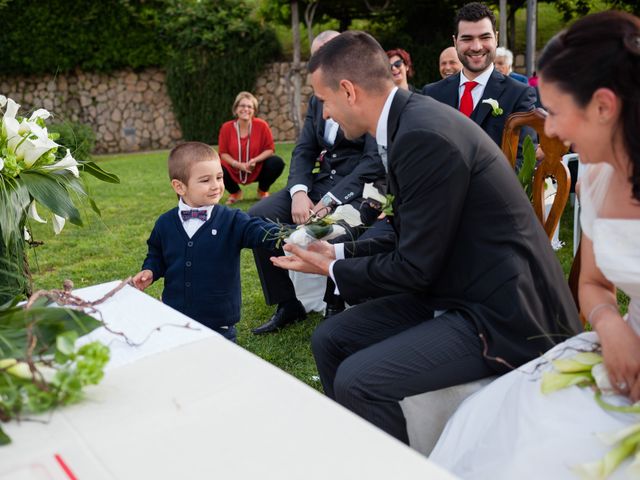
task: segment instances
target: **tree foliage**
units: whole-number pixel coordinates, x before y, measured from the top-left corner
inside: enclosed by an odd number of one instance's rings
[[[173,103],[173,108],[186,140],[196,140],[217,144],[217,134],[222,123],[230,118],[232,102],[239,91],[253,89],[257,77],[267,62],[275,58],[279,52],[279,45],[273,31],[251,16],[252,10],[245,2],[236,0],[204,0],[197,2],[185,2],[177,0],[169,0],[162,24],[167,38],[171,39],[167,76],[167,87]]]
[[[45,5],[39,0],[0,0],[0,8],[6,20],[0,30],[0,45],[3,53],[0,65],[0,73],[22,74],[39,73],[53,73],[70,70],[79,67],[86,70],[107,71],[124,67],[134,68],[162,64],[165,57],[165,44],[151,25],[142,23],[136,13],[144,1],[126,4],[118,0],[102,0],[98,2],[91,0],[48,0]]]

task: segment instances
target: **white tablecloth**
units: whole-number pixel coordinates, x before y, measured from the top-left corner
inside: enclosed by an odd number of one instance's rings
[[[99,308],[110,328],[125,331],[130,338],[142,339],[154,332],[140,348],[128,347],[104,329],[91,335],[111,343],[113,357],[105,378],[99,386],[88,389],[86,401],[27,422],[2,424],[14,443],[0,449],[0,479],[7,479],[224,479],[389,479],[394,478],[449,479],[453,477],[417,453],[289,375],[133,288],[127,287]],[[84,298],[97,298],[116,284],[112,283],[81,290],[77,293]],[[188,330],[168,326],[188,322],[200,330]]]

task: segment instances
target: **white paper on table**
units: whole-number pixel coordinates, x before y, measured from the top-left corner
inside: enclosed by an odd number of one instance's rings
[[[103,303],[95,307],[102,315],[90,313],[99,320],[104,320],[108,328],[100,327],[79,339],[78,344],[82,345],[94,341],[99,341],[110,347],[112,357],[105,370],[107,370],[131,363],[141,358],[157,353],[173,349],[177,346],[212,336],[222,337],[194,320],[170,308],[131,286],[127,285]],[[97,300],[119,285],[119,280],[77,290],[72,293],[88,301]],[[126,337],[111,332],[122,332]]]

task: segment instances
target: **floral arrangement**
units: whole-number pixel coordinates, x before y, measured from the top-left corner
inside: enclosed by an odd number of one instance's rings
[[[71,293],[72,283],[66,280],[64,290],[38,291],[24,304],[19,304],[17,299],[0,306],[0,423],[23,418],[25,414],[40,413],[82,400],[84,386],[97,384],[102,378],[104,369],[109,359],[109,348],[98,341],[78,346],[76,341],[80,335],[86,334],[103,324],[87,313],[96,313],[95,306],[108,298],[124,286],[126,282],[95,302],[86,302]],[[8,444],[11,440],[0,427],[0,446]],[[53,303],[65,308],[48,308]]]
[[[612,385],[603,362],[603,356],[598,352],[580,352],[569,358],[558,359],[551,362],[554,370],[543,373],[541,388],[543,394],[547,394],[574,385],[593,388],[595,392],[595,401],[606,410],[627,413],[640,413],[640,403],[628,406],[617,406],[605,401],[602,397],[617,394]],[[583,479],[604,479],[614,472],[617,468],[627,457],[634,455],[634,459],[627,471],[630,477],[635,478],[640,475],[640,423],[637,422],[619,431],[598,434],[598,438],[605,444],[614,447],[600,460],[575,466],[573,470]]]
[[[119,183],[118,177],[106,172],[91,161],[77,162],[68,149],[63,149],[56,141],[60,135],[47,132],[45,121],[52,115],[46,109],[37,109],[28,117],[18,116],[20,106],[10,98],[0,94],[0,113],[2,117],[0,127],[0,269],[16,271],[0,276],[1,284],[14,286],[0,293],[0,301],[4,301],[25,290],[24,281],[20,281],[21,277],[28,276],[24,269],[25,242],[32,241],[29,221],[46,222],[38,213],[37,206],[41,206],[51,212],[54,232],[59,233],[67,220],[76,225],[82,225],[81,215],[75,204],[78,199],[87,200],[92,209],[99,215],[99,209],[90,197],[81,176],[82,171],[106,182]]]
[[[489,98],[482,100],[483,105],[484,104],[488,104],[492,109],[492,116],[497,117],[501,115],[503,115],[504,111],[503,110],[500,106],[498,101],[492,98]]]
[[[265,235],[265,240],[276,240],[276,247],[280,247],[283,242],[297,245],[305,248],[314,241],[319,240],[328,241],[347,234],[353,228],[363,226],[361,213],[350,204],[344,204],[337,207],[332,213],[328,214],[322,210],[311,215],[305,224],[294,226],[279,224],[277,229],[268,231]],[[363,198],[370,208],[387,215],[393,215],[392,209],[393,195],[383,195],[373,183],[364,184]]]

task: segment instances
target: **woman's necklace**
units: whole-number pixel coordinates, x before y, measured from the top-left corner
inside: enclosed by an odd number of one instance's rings
[[[248,164],[250,159],[249,153],[250,147],[250,142],[252,123],[253,122],[249,121],[248,128],[247,142],[246,147],[245,157],[243,160],[241,144],[240,127],[237,120],[234,124],[236,131],[237,135],[238,153],[238,160],[240,163],[244,163]],[[246,184],[248,177],[248,173],[242,170],[239,170],[239,176],[241,184]]]

